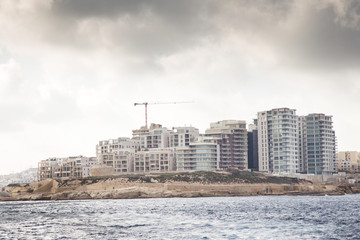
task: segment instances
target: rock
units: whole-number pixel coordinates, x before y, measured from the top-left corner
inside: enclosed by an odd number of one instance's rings
[[[3,198],[8,198],[12,197],[11,194],[10,194],[6,192],[0,192],[0,197]]]

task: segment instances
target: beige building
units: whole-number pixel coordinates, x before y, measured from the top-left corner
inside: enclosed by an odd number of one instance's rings
[[[99,164],[96,158],[94,157],[74,156],[76,157],[60,158],[51,158],[44,160],[40,161],[38,165],[38,179],[43,180],[49,178],[82,178],[90,176],[90,169],[94,166],[98,166]]]
[[[134,156],[135,152],[129,151],[122,151],[124,152],[112,153],[104,153],[100,155],[100,162],[101,162],[103,166],[112,167],[115,173],[125,173],[132,172],[134,171],[133,166],[134,160]]]
[[[164,127],[160,128],[156,128],[151,130],[149,130],[149,133],[140,137],[141,149],[142,151],[146,151],[147,149],[156,148],[167,148],[169,147],[170,135],[172,131]]]
[[[134,172],[161,172],[174,171],[176,170],[175,153],[173,149],[166,148],[164,149],[151,149],[148,151],[140,151],[135,153],[134,168]]]
[[[48,159],[40,161],[38,164],[38,179],[39,181],[50,178],[54,178],[54,176],[55,168],[56,168],[61,165],[61,163],[66,159],[64,158],[48,158]]]
[[[356,172],[360,172],[360,152],[354,151],[341,151],[343,152],[338,152],[337,156],[338,160],[338,169],[339,171]]]
[[[199,130],[193,127],[175,127],[171,130],[168,129],[159,125],[160,127],[156,128],[155,126],[151,129],[150,129],[148,133],[140,136],[141,150],[144,151],[155,148],[172,148],[189,146],[189,143],[194,141],[199,135]]]
[[[146,135],[148,135],[150,130],[152,130],[158,128],[162,128],[162,125],[153,123],[152,122],[149,128],[148,128],[145,126],[143,126],[139,129],[132,130],[132,139],[139,140],[140,140],[141,136]]]
[[[225,169],[233,167],[241,169],[248,169],[248,148],[247,135],[246,122],[238,120],[226,120],[215,122],[210,124],[210,128],[205,131],[205,137],[211,137],[215,143],[219,145],[220,149],[220,154],[219,169]]]
[[[199,131],[197,128],[191,127],[175,127],[171,133],[170,136],[169,147],[173,148],[180,147],[185,147],[190,145],[190,143],[195,141],[199,136]]]
[[[96,147],[96,156],[98,160],[103,166],[112,167],[116,173],[122,173],[133,172],[134,155],[136,151],[140,150],[140,145],[139,140],[127,138],[119,138],[115,139],[111,139],[98,142],[100,143]]]

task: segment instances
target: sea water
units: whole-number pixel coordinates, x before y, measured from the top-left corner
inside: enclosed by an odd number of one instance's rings
[[[360,239],[360,195],[346,195],[342,196],[272,196],[238,197],[196,198],[125,199],[111,200],[38,201],[34,202],[0,202],[0,239]]]

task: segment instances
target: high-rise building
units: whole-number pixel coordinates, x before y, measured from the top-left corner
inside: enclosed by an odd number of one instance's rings
[[[259,170],[258,151],[258,137],[257,122],[255,119],[255,123],[249,125],[247,135],[248,133],[248,168],[254,170],[254,171],[258,171]]]
[[[224,120],[210,124],[210,129],[205,130],[205,137],[213,137],[216,141],[216,142],[220,147],[220,161],[219,165],[220,169],[227,169],[232,167],[242,169],[248,169],[248,146],[247,137],[246,122],[237,120]]]
[[[258,149],[259,171],[278,173],[296,173],[298,169],[297,123],[296,110],[287,108],[279,108],[266,111],[258,112],[257,124],[258,128]]]
[[[307,172],[307,166],[306,149],[307,151],[306,144],[306,120],[305,116],[299,116],[297,117],[298,145],[298,152],[299,156],[298,167],[298,172],[301,173],[306,174]]]
[[[337,172],[336,143],[335,131],[333,130],[332,121],[332,116],[318,113],[298,117],[299,137],[300,152],[299,150],[300,165],[299,163],[300,171],[308,174],[323,175],[330,175]]]

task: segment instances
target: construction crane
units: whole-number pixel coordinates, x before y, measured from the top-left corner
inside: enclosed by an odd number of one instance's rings
[[[134,103],[134,106],[140,105],[144,105],[145,107],[145,125],[146,129],[148,128],[147,119],[147,106],[150,104],[174,104],[189,103],[193,103],[190,101],[184,101],[180,102],[150,102],[152,103],[148,102],[138,103]]]

